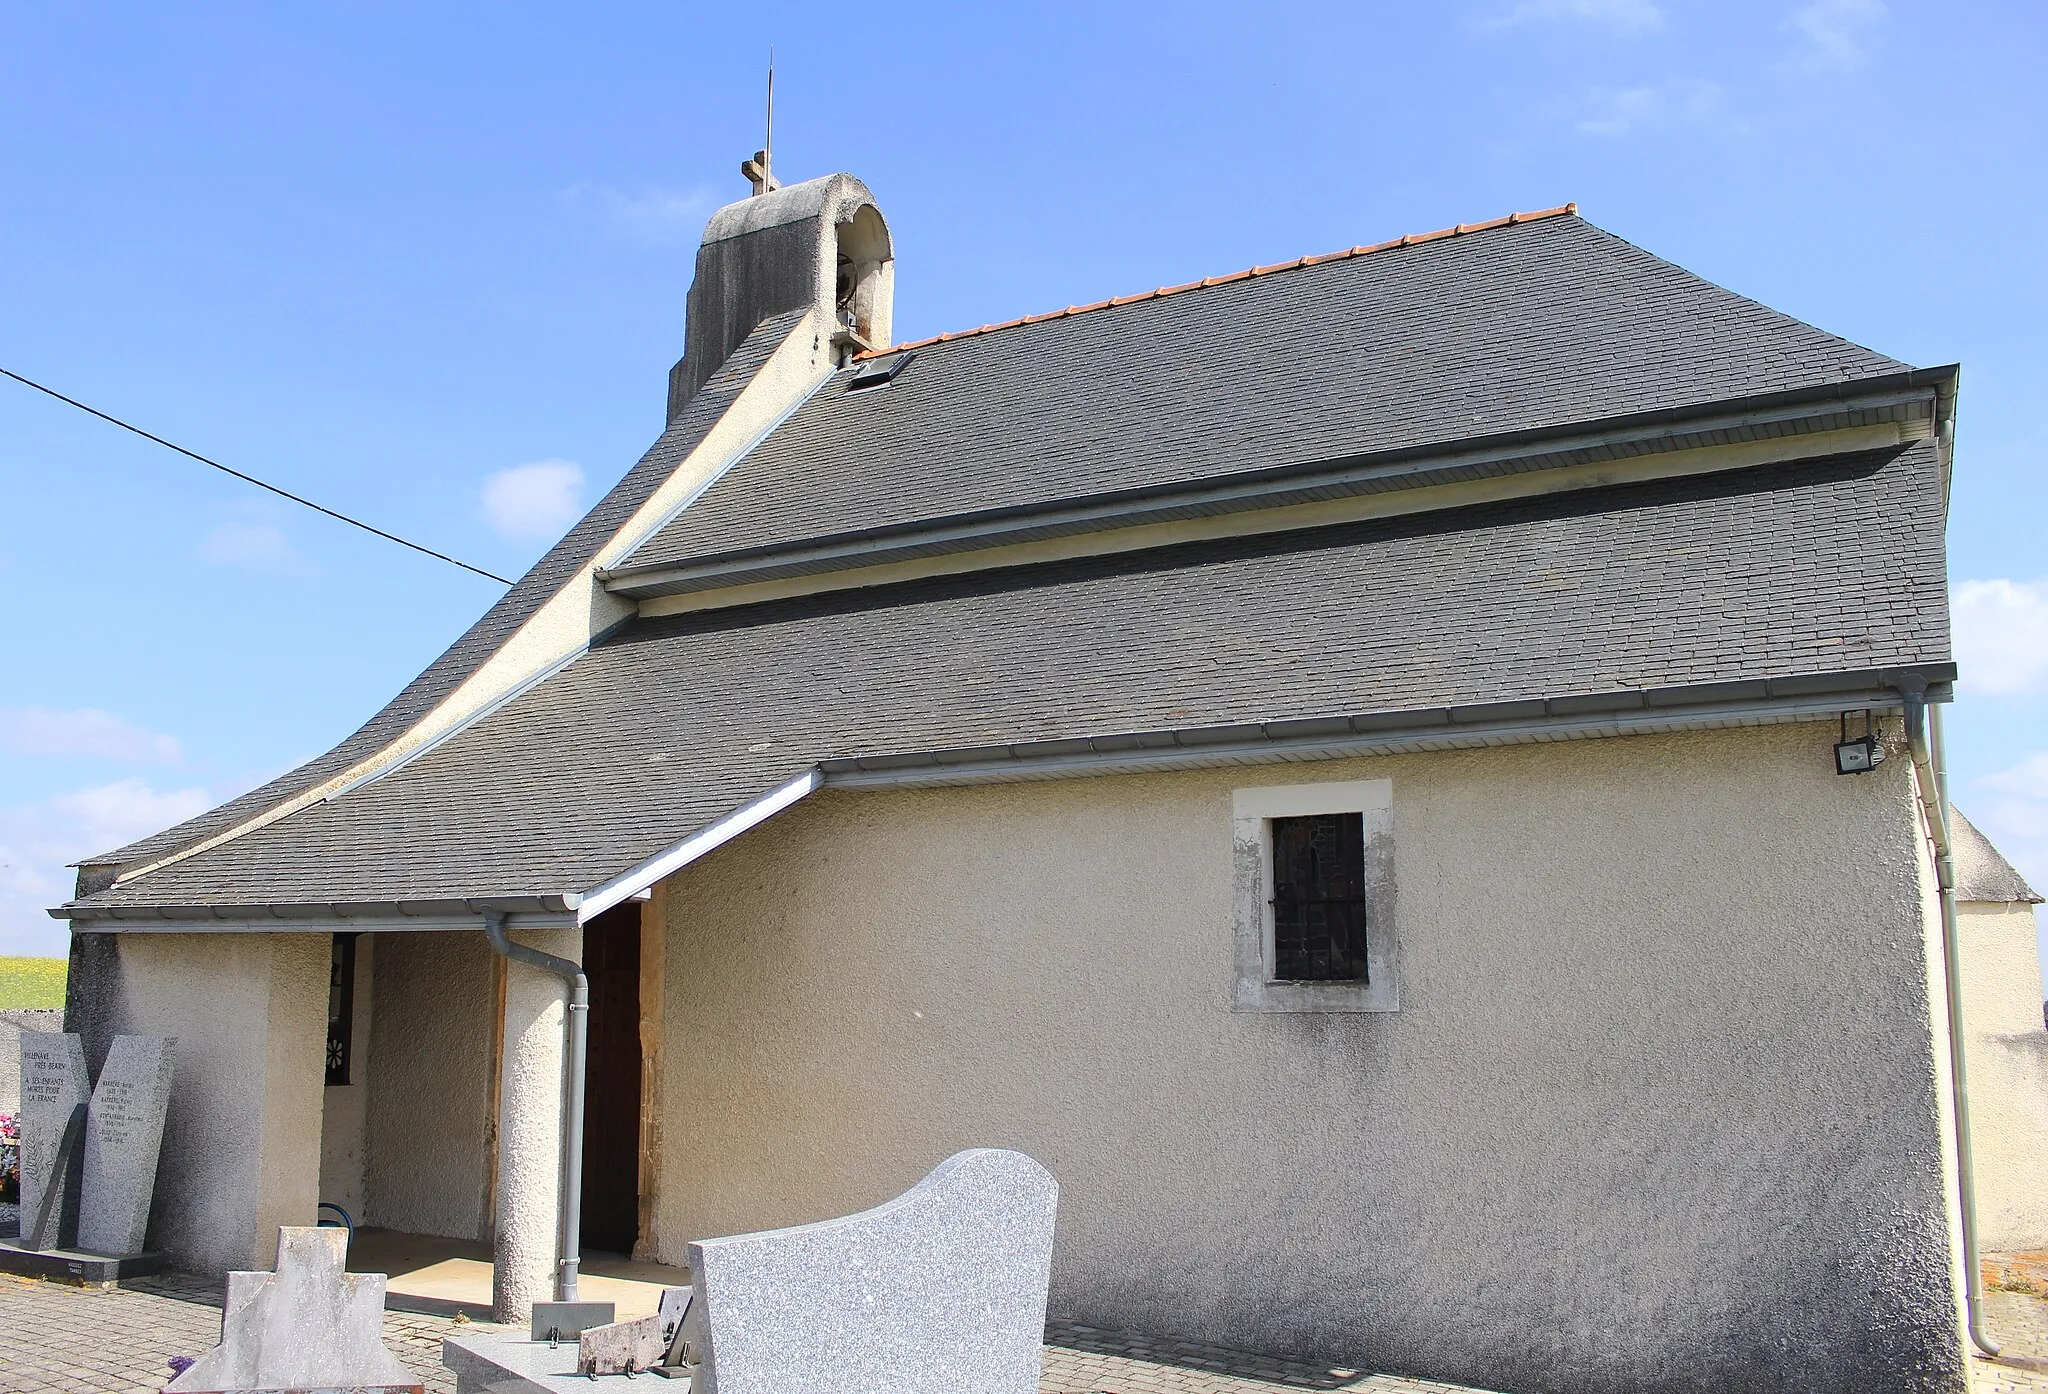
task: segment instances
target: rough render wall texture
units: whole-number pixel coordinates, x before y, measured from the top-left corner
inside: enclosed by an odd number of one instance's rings
[[[2041,973],[2033,905],[2022,903],[1962,903],[1958,908],[1970,1107],[1979,1229],[1983,1246],[1992,1252],[2048,1249],[2048,1029],[2044,1029]]]
[[[147,1242],[184,1271],[208,1274],[270,1266],[279,1226],[314,1224],[319,1170],[330,936],[323,934],[167,934],[75,935],[71,962],[80,979],[71,989],[67,1023],[87,1037],[89,1061],[97,1071],[116,1033],[155,1034],[174,1038],[172,1082]]]
[[[367,1160],[367,1127],[375,948],[378,936],[364,933],[356,941],[355,976],[350,1047],[350,1084],[324,1086],[318,1199],[341,1206],[359,1223],[363,1221]]]
[[[480,930],[380,934],[376,938],[368,1084],[365,1208],[359,1222],[414,1233],[473,1239],[488,1239],[492,1138],[491,1102],[495,957]]]
[[[946,790],[820,795],[687,869],[668,884],[667,1153],[659,1229],[665,1262],[693,1238],[843,1215],[903,1191],[951,1151],[974,1145],[1017,1146],[1047,1164],[1063,1186],[1053,1313],[1113,1327],[1185,1334],[1241,1348],[1315,1353],[1514,1391],[1934,1390],[1960,1388],[1954,1245],[1943,1178],[1940,1085],[1927,1002],[1930,940],[1905,759],[1858,779],[1831,774],[1832,727],[1807,726],[1297,765]],[[1402,1009],[1384,1016],[1231,1014],[1231,787],[1378,777],[1394,780]]]

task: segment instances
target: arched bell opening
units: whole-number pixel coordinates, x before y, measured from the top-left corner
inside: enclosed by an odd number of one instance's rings
[[[863,349],[884,347],[890,342],[893,268],[891,243],[886,223],[874,205],[863,202],[848,220],[835,224],[834,316],[835,324],[835,357],[841,365]]]

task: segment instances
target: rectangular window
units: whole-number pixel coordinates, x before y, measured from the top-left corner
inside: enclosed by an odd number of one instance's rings
[[[356,933],[334,934],[332,941],[325,1084],[330,1085],[346,1085],[350,1083],[353,1006],[353,994],[356,972]]]
[[[1394,1012],[1399,1010],[1398,914],[1395,881],[1393,785],[1385,778],[1308,784],[1249,786],[1231,792],[1233,967],[1231,1006],[1237,1012]]]
[[[1273,862],[1274,981],[1369,983],[1363,813],[1341,812],[1270,820]]]

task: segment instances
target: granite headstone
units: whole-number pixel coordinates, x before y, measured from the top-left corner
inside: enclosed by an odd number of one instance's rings
[[[848,1390],[889,1390],[893,1394],[1037,1394],[1057,1198],[1056,1180],[1037,1162],[1014,1150],[978,1149],[955,1154],[906,1194],[865,1213],[812,1225],[692,1243],[690,1250],[703,1324],[701,1388],[709,1394],[841,1394]]]
[[[124,1255],[142,1252],[168,1101],[171,1070],[171,1042],[161,1036],[116,1036],[91,1096],[86,1123],[77,1247],[97,1253]]]
[[[164,1394],[217,1394],[241,1391],[349,1391],[353,1394],[421,1394],[421,1381],[383,1345],[381,1332],[386,1276],[345,1273],[347,1231],[341,1228],[281,1227],[275,1272],[229,1272],[221,1341],[164,1387]]]
[[[81,1134],[73,1130],[74,1145],[67,1154],[63,1144],[74,1115],[87,1103],[88,1075],[82,1040],[78,1034],[40,1033],[22,1036],[20,1063],[20,1241],[24,1247],[65,1248],[75,1241],[79,1209],[79,1179],[83,1149],[75,1144]]]

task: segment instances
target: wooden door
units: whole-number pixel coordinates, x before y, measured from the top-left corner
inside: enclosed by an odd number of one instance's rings
[[[637,1237],[639,1124],[641,1097],[641,1053],[639,1035],[640,902],[627,901],[585,925],[583,960],[590,991],[581,1219],[583,1248],[630,1255]]]

